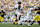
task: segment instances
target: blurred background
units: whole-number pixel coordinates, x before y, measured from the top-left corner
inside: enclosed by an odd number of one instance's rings
[[[12,23],[13,21],[14,19],[15,21],[14,16],[15,18],[17,19],[17,16],[16,18],[15,15],[16,17],[15,13],[16,15],[15,5],[18,4],[18,1],[21,1],[21,3],[23,6],[23,10],[21,11],[21,15],[26,16],[28,16],[24,14],[28,14],[24,12],[28,12],[29,8],[34,7],[36,7],[37,6],[38,8],[40,0],[0,0],[0,13],[3,9],[4,14],[5,14],[3,18],[4,18],[3,21],[3,23]],[[35,16],[36,11],[37,12],[36,10],[34,14],[33,12],[33,19]],[[12,18],[13,16],[13,20]],[[0,14],[0,16],[1,16],[1,15]]]

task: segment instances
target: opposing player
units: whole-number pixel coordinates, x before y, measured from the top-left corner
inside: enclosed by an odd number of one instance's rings
[[[3,12],[3,8],[0,12],[0,18],[1,22],[3,22],[4,16],[5,15],[6,15],[4,11]]]
[[[31,25],[33,24],[36,19],[38,23],[40,26],[40,6],[35,9],[35,10],[39,11],[37,12],[35,17]]]

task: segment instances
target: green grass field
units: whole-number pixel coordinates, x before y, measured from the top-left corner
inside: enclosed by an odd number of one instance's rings
[[[18,25],[14,25],[10,23],[0,23],[0,27],[29,27],[29,26]],[[30,27],[39,27],[40,27],[40,25],[34,24]]]

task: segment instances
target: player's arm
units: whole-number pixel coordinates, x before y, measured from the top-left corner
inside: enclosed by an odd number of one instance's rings
[[[16,4],[14,9],[17,9],[18,7]]]
[[[33,9],[30,11],[37,11],[39,9]]]
[[[31,10],[32,11],[37,11],[38,9],[38,7],[36,7]]]
[[[27,11],[30,9],[26,9],[28,10],[24,13],[26,14],[30,11]]]
[[[6,15],[5,11],[4,13],[3,11],[4,15]]]

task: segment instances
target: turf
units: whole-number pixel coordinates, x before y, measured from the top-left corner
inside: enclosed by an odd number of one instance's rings
[[[40,25],[36,24],[34,24],[31,26],[26,26],[20,25],[16,25],[9,23],[0,23],[0,27],[40,27]]]

